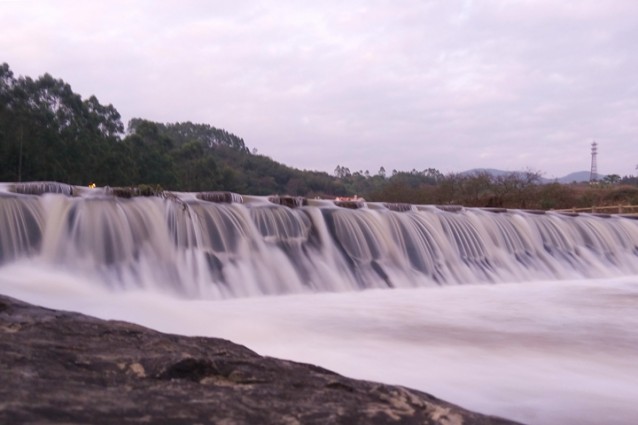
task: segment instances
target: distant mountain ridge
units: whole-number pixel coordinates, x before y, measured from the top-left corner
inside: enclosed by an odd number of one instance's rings
[[[559,182],[557,183],[567,184],[575,182],[588,182],[590,179],[590,171],[576,171],[559,178],[549,178],[541,177],[541,183],[548,183]],[[480,173],[487,173],[495,177],[507,175],[513,173],[524,174],[526,171],[510,171],[487,168],[477,168],[461,172],[460,174],[465,175]],[[603,179],[606,175],[597,174],[597,179],[599,180]]]
[[[577,182],[586,182],[590,180],[590,171],[580,171],[576,172],[573,172],[567,175],[554,180],[564,184],[568,183]],[[596,179],[601,180],[606,176],[601,174],[596,174]]]

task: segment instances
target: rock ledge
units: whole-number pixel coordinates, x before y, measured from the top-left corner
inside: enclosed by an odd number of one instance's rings
[[[474,413],[421,392],[401,387],[350,379],[315,366],[260,356],[247,348],[225,340],[165,334],[126,322],[106,321],[75,313],[57,311],[34,306],[0,295],[0,423],[129,424],[153,423],[178,424],[436,424],[454,425],[515,424],[507,420]]]

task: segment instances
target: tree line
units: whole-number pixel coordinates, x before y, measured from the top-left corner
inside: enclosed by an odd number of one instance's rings
[[[139,118],[132,119],[125,129],[119,113],[114,106],[101,104],[95,96],[84,99],[73,91],[68,83],[46,74],[36,79],[14,75],[7,63],[0,65],[0,181],[35,181],[54,180],[76,185],[85,185],[92,182],[102,186],[127,186],[143,184],[160,186],[165,189],[184,191],[225,190],[262,195],[276,193],[346,195],[345,189],[335,178],[326,173],[296,170],[261,155],[252,154],[241,138],[225,130],[208,125],[189,122],[175,123],[158,123]]]
[[[352,172],[347,166],[337,165],[333,175],[324,172],[295,169],[249,150],[243,139],[225,130],[206,124],[188,122],[160,123],[136,117],[124,127],[119,113],[113,105],[102,105],[94,95],[84,99],[64,81],[45,74],[36,79],[14,75],[7,63],[0,65],[0,181],[58,181],[76,185],[85,185],[93,182],[101,186],[133,186],[144,184],[177,191],[209,191],[222,190],[255,195],[287,195],[312,197],[359,196],[371,201],[416,203],[421,204],[460,204],[470,206],[545,209],[578,207],[622,202],[638,204],[638,179],[632,176],[621,177],[612,175],[599,185],[565,185],[541,182],[540,173],[531,171],[495,176],[488,173],[444,174],[432,167],[419,170],[386,172],[383,166],[374,174],[361,170]]]

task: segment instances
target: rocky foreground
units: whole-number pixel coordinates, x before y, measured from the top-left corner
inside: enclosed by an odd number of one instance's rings
[[[51,310],[28,304],[0,295],[0,424],[54,423],[75,424],[126,424],[149,423],[176,424],[441,424],[449,425],[472,424],[511,424],[515,422],[471,412],[421,392],[400,387],[349,379],[319,367],[261,356],[244,347],[225,340],[165,334],[125,322],[100,320],[80,314]]]

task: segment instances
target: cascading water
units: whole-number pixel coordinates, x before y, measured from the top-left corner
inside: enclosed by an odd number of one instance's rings
[[[243,196],[229,193],[166,193],[148,198],[130,190],[90,189],[50,183],[0,184],[0,292],[49,307],[78,311],[104,318],[127,320],[168,332],[228,338],[265,354],[318,364],[349,376],[410,386],[484,413],[500,415],[532,424],[633,424],[638,416],[638,368],[635,361],[638,350],[638,220],[629,217],[427,206]]]
[[[118,198],[100,190],[85,191],[78,197],[65,196],[52,183],[20,188],[23,194],[5,192],[0,195],[0,262],[4,264],[25,259],[50,263],[90,275],[97,275],[104,284],[123,288],[154,287],[190,297],[221,298],[316,291],[337,291],[358,289],[591,277],[638,273],[638,221],[622,217],[570,216],[553,213],[468,209],[447,210],[420,205],[399,213],[374,203],[371,208],[347,209],[322,200],[295,208],[275,204],[264,198],[249,197],[244,204],[240,196],[217,196],[221,202],[210,202],[192,194],[180,194],[167,197]],[[41,185],[43,192],[58,192],[33,195]]]

